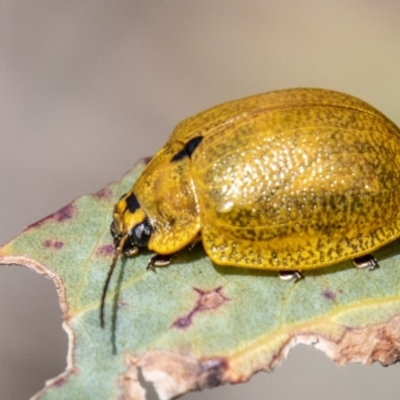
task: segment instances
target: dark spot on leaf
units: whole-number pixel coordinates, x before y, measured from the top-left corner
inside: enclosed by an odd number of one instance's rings
[[[219,308],[218,307],[222,304],[229,299],[222,294],[221,295],[222,286],[210,291],[203,291],[197,288],[194,288],[195,291],[199,293],[200,297],[197,307],[196,311],[201,311]]]
[[[60,377],[60,378],[54,381],[53,384],[54,386],[59,387],[63,386],[65,383],[65,379],[64,377]]]
[[[64,245],[64,243],[63,242],[58,240],[47,239],[43,241],[42,245],[47,248],[51,248],[56,250],[60,250]]]
[[[174,327],[182,329],[187,328],[191,323],[191,315],[188,315],[177,319],[173,324]]]
[[[200,312],[206,312],[204,311],[214,310],[218,308],[227,301],[231,300],[222,294],[222,288],[221,286],[209,291],[205,291],[198,288],[193,289],[200,295],[195,306],[188,314],[178,318],[173,322],[172,326],[179,329],[183,329],[187,328],[191,325],[194,315]]]
[[[100,200],[107,200],[113,197],[113,195],[112,191],[108,188],[104,188],[95,193],[94,196]]]
[[[322,292],[323,297],[328,300],[333,301],[334,301],[336,297],[336,293],[328,289]]]
[[[74,213],[74,208],[72,204],[69,204],[53,214],[53,217],[56,221],[61,222],[68,220],[72,218]]]
[[[113,255],[115,251],[115,249],[114,245],[110,244],[106,244],[108,245],[103,245],[98,248],[95,255],[103,257]]]
[[[117,303],[117,305],[118,309],[122,309],[127,307],[129,304],[122,299],[119,299]]]
[[[40,227],[42,224],[50,220],[54,220],[57,222],[63,222],[72,218],[75,210],[73,204],[69,204],[56,212],[28,226],[26,229],[27,230]]]

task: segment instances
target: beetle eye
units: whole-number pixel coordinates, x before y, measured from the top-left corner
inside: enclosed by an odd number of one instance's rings
[[[148,218],[147,217],[144,221],[136,225],[132,230],[129,235],[129,238],[132,243],[137,246],[142,247],[147,247],[147,245],[149,241],[151,235],[152,229]]]
[[[119,237],[117,236],[120,236],[118,230],[117,225],[115,221],[115,220],[111,223],[110,228],[111,235],[113,236],[113,238]]]

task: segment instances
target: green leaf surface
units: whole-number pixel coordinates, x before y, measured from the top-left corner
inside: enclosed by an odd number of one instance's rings
[[[142,161],[118,183],[114,183],[93,195],[83,196],[54,214],[32,225],[12,241],[0,248],[0,263],[25,265],[51,277],[56,283],[64,316],[64,326],[69,336],[68,368],[65,373],[48,382],[36,399],[145,399],[145,393],[138,379],[138,368],[142,369],[144,378],[153,383],[161,399],[168,399],[191,390],[248,380],[253,373],[262,369],[271,370],[284,359],[291,347],[298,343],[313,343],[340,364],[357,361],[368,363],[378,360],[386,365],[398,361],[400,352],[400,273],[399,240],[374,253],[382,268],[372,271],[355,269],[350,261],[332,267],[308,272],[298,283],[281,281],[276,273],[216,266],[208,259],[199,245],[176,256],[170,266],[157,269],[156,273],[145,269],[151,253],[147,252],[118,262],[106,299],[105,330],[99,327],[99,312],[101,293],[114,250],[109,230],[113,205],[118,198],[129,189],[145,165]]]

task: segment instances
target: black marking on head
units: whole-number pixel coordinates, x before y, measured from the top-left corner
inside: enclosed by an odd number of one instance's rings
[[[203,139],[203,136],[196,136],[188,142],[186,143],[185,147],[174,156],[171,161],[178,161],[185,157],[191,157],[194,151]]]
[[[139,210],[140,206],[134,193],[132,192],[126,199],[126,205],[128,210],[132,213],[134,213],[138,208]]]

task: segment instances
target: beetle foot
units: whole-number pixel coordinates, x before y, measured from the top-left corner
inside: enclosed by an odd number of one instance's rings
[[[155,254],[149,261],[146,270],[151,270],[156,273],[156,267],[161,267],[169,265],[172,259],[172,255],[165,255]]]
[[[363,256],[359,257],[353,259],[353,265],[358,268],[367,268],[371,271],[377,268],[379,268],[379,265],[377,261],[372,255],[368,254]]]
[[[280,270],[279,273],[279,278],[284,281],[289,281],[294,279],[294,282],[296,282],[304,277],[300,272],[301,271],[293,270]]]

